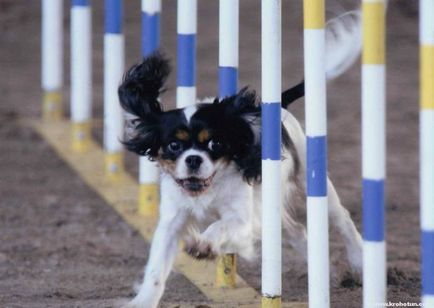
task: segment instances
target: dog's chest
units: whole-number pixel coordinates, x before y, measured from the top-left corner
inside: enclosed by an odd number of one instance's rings
[[[214,218],[218,218],[219,214],[219,204],[221,204],[221,198],[212,193],[208,194],[204,194],[195,198],[189,198],[187,204],[186,204],[191,217],[198,221],[207,221]]]
[[[213,208],[198,208],[193,211],[191,211],[190,220],[190,222],[197,226],[202,232],[205,229],[211,224],[216,221],[220,219],[221,217],[217,209]]]

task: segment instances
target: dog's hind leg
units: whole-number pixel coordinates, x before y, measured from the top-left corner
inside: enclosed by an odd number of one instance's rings
[[[295,249],[306,261],[307,259],[307,239],[306,226],[299,222],[295,220],[294,213],[296,208],[300,208],[304,203],[305,197],[303,191],[304,189],[298,180],[285,183],[286,188],[283,195],[284,209],[282,214],[283,226],[286,232],[287,236],[284,241],[285,246],[288,242],[291,247]]]
[[[298,222],[290,215],[285,215],[284,220],[284,230],[286,231],[288,243],[307,261],[307,241],[306,228],[303,224]],[[285,241],[286,243],[286,238]]]
[[[332,182],[328,178],[328,192],[329,214],[331,222],[334,224],[343,238],[346,248],[348,259],[353,271],[359,273],[362,271],[362,246],[362,238],[350,216],[350,214],[346,208],[342,205]]]

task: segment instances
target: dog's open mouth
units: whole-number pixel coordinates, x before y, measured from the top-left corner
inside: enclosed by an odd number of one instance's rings
[[[191,177],[183,179],[176,179],[177,184],[190,193],[195,194],[201,193],[205,191],[211,184],[214,177],[215,173],[214,174],[207,178],[203,179],[195,177]]]

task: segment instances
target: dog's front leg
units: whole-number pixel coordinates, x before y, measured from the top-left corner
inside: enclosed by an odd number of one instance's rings
[[[156,229],[153,239],[148,263],[146,267],[144,280],[136,297],[125,307],[130,308],[152,308],[157,307],[160,300],[163,294],[166,280],[171,271],[178,248],[179,234],[184,224],[186,218],[183,213],[176,213],[176,211],[164,211],[164,208],[162,207],[160,220]]]
[[[253,242],[253,225],[251,219],[248,217],[244,217],[235,212],[224,215],[218,220],[213,223],[201,234],[198,233],[191,236],[185,241],[185,251],[193,257],[197,259],[213,259],[218,255],[225,253],[237,253],[248,259],[252,257],[254,251]]]
[[[230,217],[223,217],[209,226],[202,235],[203,240],[212,244],[218,254],[230,252],[236,252],[245,256],[247,250],[253,249],[253,234],[251,221],[243,217],[236,217],[232,216]],[[230,251],[222,251],[223,248],[229,249]],[[236,251],[231,251],[234,247]]]

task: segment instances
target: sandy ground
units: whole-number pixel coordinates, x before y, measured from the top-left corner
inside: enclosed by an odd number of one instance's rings
[[[40,1],[0,0],[0,139],[0,307],[112,307],[117,300],[132,296],[134,283],[139,280],[147,257],[148,247],[136,232],[131,228],[72,172],[34,132],[23,124],[26,118],[40,116]],[[388,296],[389,301],[419,302],[420,285],[419,270],[418,150],[418,64],[417,9],[414,4],[404,0],[392,0],[388,14],[388,87],[387,142],[388,159],[387,170],[387,228],[389,277]],[[357,65],[342,77],[330,83],[328,90],[329,170],[343,202],[350,211],[359,228],[361,223],[360,183],[360,70]],[[217,95],[218,1],[199,1],[198,76],[198,96]],[[260,1],[241,0],[240,84],[260,90]],[[283,1],[283,72],[285,85],[293,85],[302,78],[302,20],[301,1]],[[360,307],[362,288],[346,274],[348,268],[340,238],[333,232],[331,236],[332,280],[333,286],[331,293],[333,307]],[[307,272],[305,262],[291,250],[286,250],[284,256],[283,299],[288,300],[307,300]],[[102,83],[103,1],[94,1],[94,35],[94,118],[102,118]],[[125,25],[127,50],[126,66],[140,60],[140,1],[125,1]],[[204,296],[180,274],[173,273],[168,281],[164,302],[207,300]],[[176,1],[164,1],[164,14],[162,20],[162,44],[168,56],[176,57]],[[260,261],[249,264],[241,261],[240,274],[256,289],[260,289]],[[69,102],[69,11],[65,7],[65,111]],[[328,12],[330,16],[349,8],[355,1],[329,1]],[[170,91],[162,98],[168,108],[174,107],[175,85],[173,75],[169,82]],[[303,123],[304,106],[302,100],[290,108]],[[137,158],[128,155],[128,168],[133,175],[137,174]],[[101,140],[101,131],[96,126],[95,137]]]

